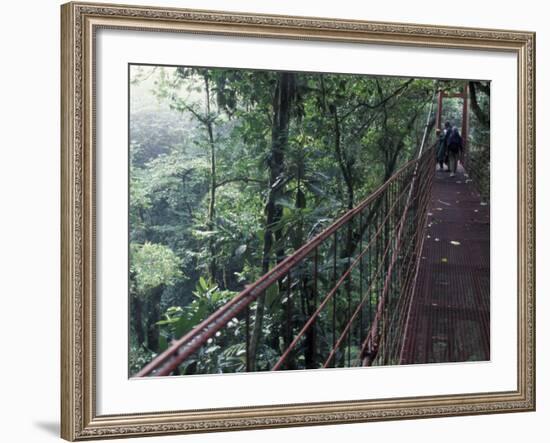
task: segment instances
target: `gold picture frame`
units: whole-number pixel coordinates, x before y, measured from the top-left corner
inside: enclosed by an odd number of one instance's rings
[[[61,326],[61,436],[70,441],[87,439],[250,429],[480,414],[535,410],[535,33],[529,32],[315,18],[264,15],[72,2],[61,6],[62,143],[61,210],[62,265]],[[417,46],[432,48],[454,48],[512,52],[517,55],[518,65],[518,289],[517,390],[485,393],[284,405],[128,414],[101,416],[96,414],[95,367],[95,204],[94,125],[95,105],[94,38],[96,30],[100,28],[198,33],[222,35]]]

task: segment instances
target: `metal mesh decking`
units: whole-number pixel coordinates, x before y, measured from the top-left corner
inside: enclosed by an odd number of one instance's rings
[[[490,212],[488,203],[483,201],[462,169],[453,178],[448,172],[436,171],[428,215],[428,225],[421,258],[415,293],[405,340],[405,346],[401,364],[444,362],[481,361],[490,359],[490,275],[489,271],[490,251]]]

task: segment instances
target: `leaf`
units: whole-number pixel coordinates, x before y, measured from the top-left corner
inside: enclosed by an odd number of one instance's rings
[[[217,230],[208,231],[194,230],[193,230],[192,232],[198,239],[202,239],[211,237],[219,233],[218,232]]]
[[[275,189],[281,184],[285,177],[282,175],[281,175],[275,180],[276,181],[272,184],[271,189]]]
[[[295,205],[293,201],[286,197],[280,197],[276,199],[276,204],[285,208],[291,209],[295,209]]]
[[[318,197],[325,197],[326,195],[326,191],[323,189],[310,182],[308,182],[307,184],[306,182],[306,187],[314,194]]]
[[[450,241],[451,244],[457,246],[461,244],[460,242],[456,241],[452,240],[454,241]]]
[[[192,318],[190,319],[186,317],[180,317],[178,321],[175,325],[175,329],[174,332],[176,337],[179,338],[181,337],[188,332],[194,327],[194,325],[199,323],[199,320]]]
[[[448,261],[448,259],[446,258],[441,258],[441,262],[443,263],[447,263]]]
[[[247,249],[247,245],[245,244],[243,244],[236,248],[235,253],[236,256],[242,256]]]
[[[209,290],[205,279],[201,276],[200,278],[199,276],[199,284],[201,288],[205,291]]]
[[[266,305],[270,306],[274,304],[274,302],[278,299],[279,295],[278,285],[277,284],[273,284],[267,288],[265,292],[265,299]]]
[[[160,335],[159,340],[159,351],[161,352],[165,351],[168,347],[168,342],[166,338],[162,335]]]
[[[221,346],[215,345],[213,346],[209,347],[205,350],[206,354],[209,354],[217,351],[222,348],[219,347]]]
[[[155,324],[159,326],[168,325],[170,325],[178,322],[179,320],[179,318],[169,318],[169,319],[157,321]]]
[[[178,306],[172,306],[167,309],[166,314],[169,315],[181,314],[183,311],[182,307]]]

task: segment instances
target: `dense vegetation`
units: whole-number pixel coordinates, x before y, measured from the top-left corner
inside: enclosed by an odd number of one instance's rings
[[[468,171],[481,195],[486,201],[490,201],[490,82],[476,81],[469,81],[469,94],[471,114],[470,121],[468,162],[467,167]]]
[[[130,373],[134,373],[160,351],[250,284],[384,182],[398,167],[413,156],[420,143],[433,94],[439,83],[433,80],[351,75],[194,68],[131,67],[130,164]],[[179,369],[182,374],[243,371],[243,322],[236,318],[192,360]],[[261,298],[252,306],[254,334],[275,337],[261,345],[255,340],[251,345],[260,371],[276,353],[279,317]]]

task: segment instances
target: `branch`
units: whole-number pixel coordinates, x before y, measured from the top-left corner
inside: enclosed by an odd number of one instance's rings
[[[190,105],[183,103],[183,100],[177,100],[177,98],[173,98],[174,104],[173,106],[180,112],[187,111],[191,113],[200,123],[206,126],[215,122],[217,116],[212,113],[208,113],[204,115],[201,114]]]
[[[191,168],[189,169],[188,169],[179,173],[175,174],[175,176],[179,178],[183,181],[186,179],[189,174],[193,172],[195,168]]]
[[[131,82],[131,83],[136,84],[140,84],[140,83],[148,80],[156,71],[158,67],[156,66],[152,68],[149,73],[143,76],[139,74],[141,74],[141,72],[138,73]]]
[[[482,125],[486,127],[486,128],[490,127],[490,116],[485,113],[481,108],[477,100],[476,87],[482,84],[478,82],[469,81],[469,91],[471,106],[474,113],[476,117]]]
[[[345,182],[348,189],[348,206],[350,210],[353,205],[352,197],[353,187],[353,182],[351,166],[346,154],[345,150],[342,150],[341,143],[340,122],[336,105],[332,104],[329,107],[329,111],[332,115],[334,122],[334,129],[335,133],[334,138],[335,149],[338,162],[340,165]]]
[[[216,188],[223,186],[230,183],[236,182],[253,183],[257,183],[265,186],[266,182],[264,181],[248,177],[232,177],[234,178],[230,178],[223,180],[219,181],[216,185]]]
[[[480,81],[479,82],[475,82],[477,87],[484,93],[488,96],[490,96],[490,87],[489,83],[484,83]]]
[[[355,112],[360,108],[365,107],[368,109],[375,109],[380,107],[384,105],[388,102],[393,98],[401,94],[415,79],[409,79],[398,88],[392,93],[375,104],[373,105],[369,103],[359,103],[353,108],[341,117],[341,120],[345,120],[347,117]],[[381,89],[378,84],[379,92],[381,92]]]
[[[353,134],[349,137],[348,142],[349,143],[355,142],[363,133],[366,129],[370,128],[371,124],[378,118],[379,114],[378,112],[373,114],[370,118],[365,120],[365,121],[359,128],[355,130]]]

